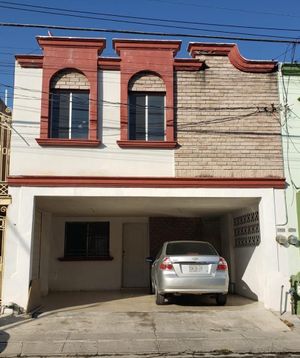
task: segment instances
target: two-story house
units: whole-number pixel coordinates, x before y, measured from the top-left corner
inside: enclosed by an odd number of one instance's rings
[[[12,202],[8,211],[8,230],[5,251],[5,266],[2,298],[4,303],[12,301],[25,308],[38,304],[40,298],[54,291],[107,290],[149,286],[149,268],[144,257],[157,254],[162,243],[167,240],[198,239],[212,242],[230,264],[230,291],[261,301],[267,306],[279,310],[281,285],[289,285],[278,264],[278,244],[276,240],[276,227],[284,221],[284,179],[278,101],[277,64],[271,61],[254,61],[243,58],[235,44],[190,43],[187,58],[175,57],[181,46],[180,41],[114,39],[113,45],[118,57],[108,58],[101,56],[106,40],[99,38],[37,37],[43,55],[16,55],[13,125],[17,132],[13,135],[9,186]]]

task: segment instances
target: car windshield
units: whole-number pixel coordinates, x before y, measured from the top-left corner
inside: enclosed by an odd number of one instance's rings
[[[166,253],[168,255],[178,256],[183,255],[219,255],[216,251],[213,246],[208,243],[204,242],[178,242],[174,243],[169,243],[167,244]]]

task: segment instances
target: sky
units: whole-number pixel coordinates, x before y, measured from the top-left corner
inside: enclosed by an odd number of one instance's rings
[[[246,42],[227,39],[204,39],[202,35],[241,37],[254,37],[263,38],[268,35],[275,39],[286,37],[292,39],[300,39],[300,0],[281,1],[277,0],[254,0],[250,1],[224,0],[112,0],[85,1],[79,0],[55,0],[49,1],[35,0],[0,1],[0,22],[57,25],[122,30],[135,30],[147,32],[170,33],[162,39],[171,39],[182,40],[182,49],[178,55],[180,57],[188,57],[187,46],[188,42],[200,42],[237,43],[243,56],[250,59],[274,59],[281,62],[300,61],[300,45],[295,46],[285,43]],[[47,35],[48,29],[13,28],[0,26],[0,97],[4,98],[5,89],[8,89],[8,105],[12,106],[14,66],[14,54],[41,54],[35,37],[39,35]],[[106,56],[115,56],[111,43],[111,38],[162,38],[158,36],[114,33],[56,30],[50,30],[53,36],[103,37],[107,39],[107,47],[101,55]],[[191,34],[196,37],[190,37],[171,36],[171,34]],[[277,28],[282,30],[254,29],[250,27]],[[49,9],[36,8],[36,6],[53,8]],[[241,28],[237,26],[246,26],[251,28]],[[151,20],[140,19],[147,17]],[[72,13],[64,10],[72,10]],[[137,18],[125,18],[129,16]]]

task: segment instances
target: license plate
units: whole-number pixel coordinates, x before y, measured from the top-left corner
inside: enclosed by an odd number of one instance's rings
[[[208,273],[209,267],[208,265],[202,265],[196,264],[194,265],[183,265],[182,268],[182,272],[185,273]]]

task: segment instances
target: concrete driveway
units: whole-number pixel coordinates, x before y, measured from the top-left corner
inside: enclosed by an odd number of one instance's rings
[[[300,352],[300,321],[295,317],[286,316],[288,325],[292,318],[295,325],[290,328],[280,320],[279,316],[267,310],[259,303],[237,296],[230,296],[228,304],[224,307],[215,306],[214,300],[194,297],[181,298],[171,305],[156,306],[152,295],[139,291],[129,292],[102,292],[56,293],[49,295],[44,301],[40,314],[34,319],[20,317],[0,317],[1,332],[0,357],[17,356],[39,357],[64,355],[73,357],[80,355],[88,356],[105,355],[112,356],[116,355],[126,357],[140,355],[146,356],[169,355],[176,355],[189,357],[203,352],[218,354],[256,352]]]

